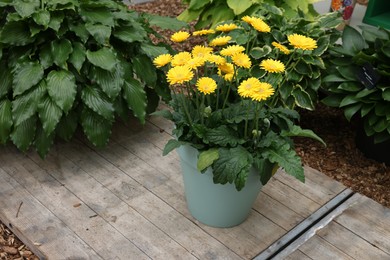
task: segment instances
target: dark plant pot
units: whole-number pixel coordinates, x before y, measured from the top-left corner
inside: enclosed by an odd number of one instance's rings
[[[375,144],[374,142],[374,138],[371,136],[367,136],[364,131],[363,124],[359,124],[357,128],[356,139],[356,145],[359,150],[361,150],[364,155],[369,158],[373,159],[377,161],[387,163],[385,164],[390,165],[390,140],[381,143]]]

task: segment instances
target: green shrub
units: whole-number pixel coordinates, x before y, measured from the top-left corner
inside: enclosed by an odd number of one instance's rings
[[[157,105],[160,96],[169,98],[168,88],[161,85],[159,78],[164,75],[153,67],[152,58],[169,51],[162,44],[156,45],[149,38],[150,33],[159,36],[150,28],[157,23],[164,24],[177,28],[182,26],[183,22],[177,23],[175,19],[141,15],[134,11],[130,11],[121,1],[107,0],[52,0],[48,1],[26,0],[0,0],[0,143],[4,144],[10,139],[20,150],[25,151],[33,145],[42,157],[47,153],[56,136],[68,141],[80,124],[88,139],[96,146],[104,146],[109,140],[113,123],[118,116],[124,119],[128,118],[130,110],[143,124],[146,112],[153,111]]]

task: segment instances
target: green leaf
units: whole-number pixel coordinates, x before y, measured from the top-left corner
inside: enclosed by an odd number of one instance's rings
[[[364,88],[356,94],[356,98],[359,99],[365,97],[366,97],[371,94],[376,92],[376,89],[368,89]]]
[[[299,85],[296,85],[296,86],[292,92],[293,97],[295,98],[295,102],[299,107],[310,110],[314,110],[314,105],[309,94]]]
[[[252,155],[244,148],[241,146],[236,146],[238,147],[228,149],[226,148],[219,148],[219,157],[214,163],[213,172],[214,178],[213,176],[214,183],[226,184],[227,183],[233,183],[234,181],[237,191],[241,190],[244,186],[249,173],[249,171],[252,165],[253,159]]]
[[[361,117],[365,117],[375,106],[375,102],[374,104],[363,104],[362,108],[361,109]]]
[[[142,33],[138,32],[136,28],[134,27],[126,26],[128,27],[123,26],[119,28],[116,28],[114,32],[113,31],[113,36],[119,39],[124,42],[131,43],[138,41],[139,42],[144,42],[147,35]]]
[[[112,72],[96,67],[95,66],[92,70],[92,77],[102,89],[105,94],[111,99],[115,99],[117,97],[121,90],[123,85],[124,85],[124,70],[120,64],[118,63],[115,68]]]
[[[113,105],[109,99],[105,95],[102,90],[88,86],[86,86],[82,89],[81,94],[81,98],[86,106],[87,106],[95,112],[101,116],[108,120],[114,120],[114,109]]]
[[[241,14],[250,7],[252,6],[252,1],[250,0],[242,0],[238,1],[234,0],[227,0],[227,5],[233,10],[235,15],[239,15]]]
[[[61,11],[54,11],[56,12],[51,12],[51,18],[48,27],[49,27],[55,31],[58,32],[64,19],[64,13]]]
[[[69,58],[69,62],[75,67],[79,73],[84,63],[86,56],[85,52],[86,52],[85,48],[83,44],[79,42],[73,42],[73,51],[70,56]]]
[[[86,43],[90,35],[86,28],[84,23],[78,23],[76,24],[70,24],[68,25],[70,30],[74,32],[80,39],[82,42]]]
[[[97,51],[93,51],[87,50],[86,54],[87,58],[92,64],[105,70],[112,71],[118,62],[116,55],[111,49],[104,47]]]
[[[12,75],[10,69],[9,70],[5,64],[6,63],[0,63],[0,99],[1,99],[8,94],[8,93],[12,87]]]
[[[356,98],[355,95],[351,94],[352,95],[348,95],[344,97],[340,103],[339,107],[343,107],[349,105],[359,102],[359,99]]]
[[[281,136],[286,136],[293,137],[291,136],[302,137],[307,137],[318,141],[324,145],[325,147],[326,145],[326,143],[324,142],[322,138],[321,138],[311,130],[307,129],[302,129],[300,126],[294,125],[288,130],[282,130]]]
[[[213,162],[219,158],[219,153],[217,148],[211,148],[211,149],[204,151],[201,152],[198,159],[197,166],[198,171],[202,172],[207,169],[207,168],[213,164]]]
[[[360,110],[363,104],[362,103],[358,103],[350,106],[346,106],[348,107],[344,108],[344,114],[347,120],[350,121],[353,116]]]
[[[171,111],[165,109],[163,110],[159,110],[154,112],[149,115],[154,116],[160,116],[164,118],[169,120],[173,120],[173,116]]]
[[[15,126],[17,126],[24,121],[25,121],[36,113],[38,104],[45,91],[44,83],[42,83],[39,87],[35,88],[35,89],[17,97],[12,101],[12,111],[13,119]]]
[[[353,82],[344,82],[340,84],[337,88],[338,89],[344,90],[350,92],[355,92],[359,91],[362,87],[361,85],[357,83],[352,81]]]
[[[146,111],[147,101],[146,94],[143,88],[143,87],[139,81],[135,79],[127,79],[124,84],[123,89],[123,96],[125,99],[127,103],[129,108],[133,111],[134,115],[139,118],[140,121],[143,125],[145,122]]]
[[[14,75],[13,80],[13,91],[14,89],[13,95],[14,97],[23,93],[30,88],[38,83],[43,77],[44,71],[42,66],[37,62],[23,62],[25,63],[18,64],[15,68],[13,72]]]
[[[86,6],[84,9],[82,5],[82,7],[80,11],[80,14],[85,22],[89,22],[93,24],[101,24],[112,27],[115,25],[114,18],[112,14],[110,9],[105,7],[97,8],[90,8]]]
[[[150,86],[154,86],[156,84],[157,78],[156,70],[151,60],[148,56],[144,55],[139,55],[133,58],[133,67],[135,72],[146,84]]]
[[[360,25],[359,27],[362,29],[362,34],[365,39],[370,42],[375,42],[376,39],[389,40],[389,33],[384,30],[377,27]]]
[[[388,101],[390,101],[390,88],[386,88],[382,93],[382,96],[383,100]],[[1,89],[1,82],[0,84],[0,91]],[[1,96],[1,90],[0,92],[0,98]],[[1,71],[0,74],[1,75]],[[0,77],[1,79],[1,76]]]
[[[376,122],[373,126],[374,131],[378,133],[382,132],[382,131],[386,130],[389,125],[389,122],[385,119],[387,118],[382,117],[381,119]]]
[[[260,178],[262,185],[264,185],[269,181],[272,176],[276,171],[278,167],[278,165],[273,163],[270,163],[269,160],[265,159],[262,159],[255,157],[253,162],[254,166],[256,169],[260,174]]]
[[[40,6],[40,2],[35,0],[17,0],[19,1],[14,1],[14,3],[13,5],[16,11],[21,17],[25,18],[32,15]]]
[[[182,145],[188,144],[186,142],[182,142],[175,139],[170,139],[165,146],[163,150],[163,156],[167,155],[169,153],[175,149],[181,146]]]
[[[234,147],[238,144],[242,144],[246,141],[242,139],[237,136],[236,132],[230,130],[226,125],[222,125],[216,128],[208,129],[207,130],[203,141],[206,143],[211,143],[215,144],[219,146],[225,147],[229,145]]]
[[[358,69],[354,66],[350,64],[349,66],[341,66],[337,67],[337,70],[343,78],[344,78],[351,81],[356,81],[357,79],[357,77]]]
[[[350,81],[346,79],[345,78],[338,75],[330,74],[332,75],[328,75],[324,77],[322,81],[325,82],[341,82]]]
[[[63,113],[61,109],[56,104],[49,96],[47,96],[39,103],[38,108],[38,114],[44,131],[47,136],[51,135],[55,129],[60,120]]]
[[[57,105],[66,113],[70,110],[73,105],[76,96],[77,88],[74,75],[70,72],[65,70],[55,71],[53,70],[48,74],[47,79],[47,84],[48,94]]]
[[[167,54],[168,52],[168,51],[165,47],[157,46],[145,43],[141,43],[141,49],[145,54],[151,58],[157,57],[158,56],[162,54]]]
[[[41,128],[43,127],[39,127],[37,131],[36,136],[34,141],[34,145],[38,153],[43,160],[48,153],[54,141],[55,133],[55,132],[50,133],[52,134],[47,135],[43,129]]]
[[[322,69],[325,69],[325,65],[321,57],[309,56],[305,56],[307,55],[303,56],[303,60],[308,64],[309,64],[317,66]]]
[[[111,35],[111,28],[112,27],[99,24],[92,24],[88,23],[84,26],[87,30],[94,38],[97,42],[103,45],[107,43],[108,43],[109,39]]]
[[[188,25],[186,22],[180,21],[176,18],[172,17],[163,16],[151,14],[148,14],[147,17],[148,21],[151,26],[156,26],[162,29],[167,29],[177,31],[181,29],[181,28],[185,28],[189,26]]]
[[[364,39],[360,33],[355,29],[353,27],[346,25],[343,31],[342,38],[343,46],[344,50],[351,54],[352,55],[354,55],[358,53],[363,49],[365,48],[366,44]]]
[[[266,45],[262,47],[253,47],[250,51],[250,56],[255,59],[259,59],[264,57],[268,55],[272,50],[272,48],[270,46]]]
[[[62,116],[62,117],[56,128],[56,132],[59,137],[66,141],[69,141],[72,137],[78,125],[79,114],[74,110],[70,110],[68,114]]]
[[[36,116],[33,116],[28,119],[22,122],[17,126],[16,126],[11,134],[11,139],[18,149],[24,152],[30,147],[34,139],[36,130],[36,126],[37,118]]]
[[[43,45],[40,50],[39,55],[40,62],[43,68],[46,69],[53,65],[54,61],[52,54],[51,45],[52,44],[48,43],[44,45]]]
[[[84,132],[88,139],[94,146],[101,147],[105,146],[108,142],[109,138],[111,134],[111,129],[113,121],[110,121],[105,119],[99,115],[88,108],[84,107],[81,114],[81,123]]]
[[[196,10],[206,6],[211,0],[193,0],[189,2],[189,4],[188,9],[192,10]]]
[[[13,125],[11,107],[11,103],[9,100],[5,99],[6,100],[0,100],[0,143],[4,145],[7,141]]]
[[[44,28],[47,28],[50,22],[50,17],[51,19],[50,12],[46,10],[39,10],[39,11],[34,13],[32,16],[34,21],[39,25],[44,26]]]
[[[70,41],[66,39],[60,39],[62,40],[58,40],[51,42],[51,50],[54,63],[59,66],[65,69],[66,67],[66,62],[68,59],[73,50],[72,45]]]
[[[313,50],[312,55],[316,56],[320,56],[324,54],[328,47],[330,42],[329,37],[330,36],[321,36],[317,41],[317,48]]]

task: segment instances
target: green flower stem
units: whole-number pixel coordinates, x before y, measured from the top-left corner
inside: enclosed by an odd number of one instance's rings
[[[182,90],[181,97],[182,101],[184,110],[190,124],[191,127],[193,123],[187,106],[188,105],[186,101],[189,100],[190,100],[190,98],[186,99],[184,94]],[[187,83],[187,94],[190,95],[189,90],[189,83]]]
[[[246,139],[248,135],[247,131],[248,127],[248,123],[249,119],[248,121],[249,115],[249,111],[250,107],[248,104],[247,109],[247,111],[245,121],[244,137],[244,139]]]
[[[201,124],[205,123],[204,122],[204,111],[200,111],[201,117]],[[203,94],[202,96],[201,107],[205,107],[204,103],[205,101],[205,95]]]

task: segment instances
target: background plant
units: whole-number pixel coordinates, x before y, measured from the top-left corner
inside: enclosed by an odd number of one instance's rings
[[[263,8],[263,4],[266,4],[282,8],[285,16],[291,18],[296,16],[299,11],[308,18],[312,18],[318,15],[311,4],[322,0],[301,0],[297,1],[293,0],[242,0],[238,1],[234,0],[182,0],[188,7],[178,18],[183,21],[190,22],[196,20],[195,28],[198,29],[205,28],[209,26],[214,27],[219,22],[230,20],[238,19],[246,15],[252,15]]]
[[[329,53],[327,75],[324,79],[325,84],[324,87],[328,95],[323,101],[327,105],[343,109],[345,117],[350,121],[354,116],[362,119],[364,125],[364,129],[367,136],[373,136],[376,143],[382,142],[390,139],[390,35],[389,31],[379,28],[365,26],[361,26],[362,33],[351,27],[347,26],[343,31],[342,40],[342,46],[338,45],[330,48]]]
[[[146,111],[154,111],[160,96],[169,99],[169,94],[161,84],[157,84],[162,74],[153,67],[152,59],[162,53],[169,52],[165,46],[153,44],[149,37],[150,33],[158,36],[150,27],[157,24],[172,28],[183,27],[183,22],[178,22],[173,19],[142,15],[128,9],[121,1],[107,0],[88,1],[62,0],[41,1],[31,0],[22,1],[0,0],[0,142],[4,144],[10,139],[20,150],[26,151],[32,144],[42,157],[47,153],[56,136],[68,141],[80,124],[88,139],[96,146],[102,146],[106,144],[111,133],[112,124],[118,116],[124,119],[128,117],[130,110],[143,123],[145,119]]]
[[[277,95],[279,104],[293,109],[297,106],[306,109],[313,110],[318,99],[318,91],[321,85],[322,74],[325,69],[325,65],[322,58],[329,46],[333,44],[340,37],[340,33],[335,28],[340,22],[338,13],[332,13],[321,15],[314,21],[310,21],[303,17],[285,18],[281,9],[264,4],[262,10],[256,13],[256,17],[258,17],[265,21],[271,28],[269,33],[258,33],[245,23],[236,21],[227,21],[220,24],[232,22],[236,23],[240,28],[227,32],[222,32],[219,34],[229,36],[232,38],[231,42],[246,46],[246,50],[252,59],[258,60],[267,58],[278,59],[286,65],[286,70],[282,76],[275,74],[268,74],[262,69],[255,67],[249,73],[261,79],[266,78],[275,85],[280,85]],[[308,50],[296,49],[290,47],[287,37],[293,34],[305,35],[316,40],[318,46],[313,50]],[[289,54],[284,53],[273,46],[273,43],[281,44],[287,48]]]

